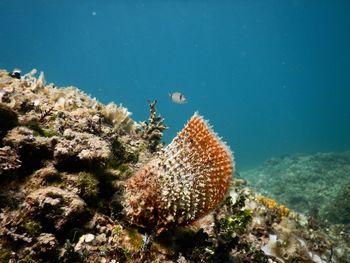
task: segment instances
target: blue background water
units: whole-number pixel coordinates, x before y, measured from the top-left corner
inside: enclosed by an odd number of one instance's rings
[[[239,168],[247,168],[273,156],[298,152],[333,151],[350,149],[350,1],[323,0],[293,1],[266,0],[262,1],[237,0],[233,1],[94,1],[0,0],[0,68],[11,70],[16,66],[26,72],[33,68],[44,71],[48,82],[54,82],[60,86],[75,85],[105,103],[115,101],[128,107],[136,120],[145,120],[148,116],[147,99],[157,99],[159,112],[164,116],[169,127],[164,140],[169,141],[196,110],[210,120],[216,130],[234,149]],[[173,91],[182,91],[190,102],[184,105],[173,104],[167,94]]]

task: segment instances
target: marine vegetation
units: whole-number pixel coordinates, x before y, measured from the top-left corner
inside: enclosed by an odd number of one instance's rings
[[[165,126],[164,119],[156,112],[155,101],[150,103],[150,119],[146,122],[135,123],[127,109],[114,103],[103,105],[75,87],[61,88],[46,83],[43,72],[37,77],[36,69],[22,76],[0,70],[0,262],[178,262],[270,262],[327,262],[331,263],[350,262],[348,228],[343,224],[336,224],[324,229],[291,209],[280,205],[268,195],[257,195],[242,179],[232,178],[235,168],[231,152],[200,115],[195,114],[169,145],[164,147],[161,140]],[[348,187],[344,187],[335,200],[342,206],[339,201],[348,197]],[[338,209],[347,221],[347,209]],[[330,221],[338,216],[334,213],[329,213]]]
[[[273,210],[281,217],[289,216],[288,215],[290,210],[283,205],[279,204],[274,200],[270,198],[268,198],[264,196],[259,195],[258,197],[257,195],[257,201],[261,203],[267,207],[269,209]]]

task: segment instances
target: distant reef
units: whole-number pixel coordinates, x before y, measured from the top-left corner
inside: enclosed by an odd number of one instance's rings
[[[259,167],[248,171],[242,172],[241,176],[245,179],[259,192],[275,199],[298,212],[303,213],[324,224],[345,224],[350,225],[350,151],[345,152],[333,152],[327,153],[305,154],[288,155],[277,158],[273,158],[268,160]]]
[[[214,138],[209,138],[215,145],[213,153],[218,155],[215,169],[203,169],[201,161],[205,156],[188,160],[192,153],[185,142],[192,142],[201,149],[203,141],[191,140],[196,133],[185,132],[176,138],[172,148],[165,149],[161,138],[166,127],[164,120],[156,111],[156,101],[149,103],[150,118],[143,122],[135,122],[127,109],[114,103],[103,105],[75,87],[60,88],[46,82],[43,74],[33,70],[25,75],[0,69],[0,262],[172,262],[176,263],[197,262],[259,262],[264,263],[297,262],[318,262],[323,263],[350,262],[348,207],[349,193],[349,182],[345,182],[345,175],[349,170],[347,153],[343,155],[323,154],[308,156],[285,157],[271,160],[263,167],[234,177],[228,194],[224,198],[218,189],[226,189],[227,180],[221,182],[213,177],[208,181],[201,171],[209,175],[231,173],[232,164],[225,148]],[[206,131],[206,122],[195,115],[187,125],[201,126]],[[193,193],[190,186],[192,175],[201,178]],[[160,189],[168,202],[159,204],[163,200],[151,193]],[[329,160],[319,166],[309,160],[313,158]],[[183,171],[193,171],[193,174],[185,174],[182,180],[173,179]],[[319,211],[311,213],[314,204],[318,199],[321,205]],[[254,182],[258,195],[242,178]],[[304,189],[297,189],[297,180],[305,180]],[[148,222],[163,223],[161,230]],[[156,158],[160,161],[149,166],[149,162]],[[124,200],[126,188],[128,195],[128,203]],[[276,178],[277,171],[286,173]],[[319,220],[320,216],[327,218],[327,222]],[[177,212],[188,211],[183,217]],[[157,187],[152,189],[149,180]],[[210,203],[211,198],[215,198],[215,203]],[[341,174],[340,169],[348,169]],[[304,213],[296,213],[291,208]],[[170,155],[177,157],[169,160]],[[152,195],[158,199],[152,201]]]

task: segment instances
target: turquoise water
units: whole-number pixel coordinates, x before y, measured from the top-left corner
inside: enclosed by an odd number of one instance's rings
[[[350,1],[280,1],[276,0],[254,1],[79,1],[32,1],[0,0],[0,68],[11,70],[16,67],[27,73],[32,67],[44,71],[48,82],[53,82],[60,86],[75,85],[104,103],[114,101],[128,107],[136,120],[145,120],[148,116],[147,100],[158,99],[158,111],[164,116],[169,128],[164,138],[168,142],[181,129],[188,118],[197,110],[212,122],[215,129],[228,143],[235,152],[238,166],[243,169],[253,166],[273,156],[303,152],[350,150]],[[181,105],[172,103],[167,95],[174,91],[181,91],[188,99],[189,103]]]

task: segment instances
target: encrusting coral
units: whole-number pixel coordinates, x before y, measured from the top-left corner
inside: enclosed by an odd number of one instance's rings
[[[127,216],[131,218],[132,222],[138,225],[161,230],[171,225],[187,224],[212,211],[218,204],[222,202],[229,188],[234,168],[233,156],[226,144],[221,141],[202,117],[195,113],[184,128],[173,140],[169,145],[162,150],[146,165],[125,183],[124,204]]]

